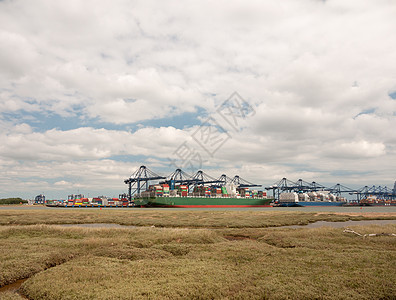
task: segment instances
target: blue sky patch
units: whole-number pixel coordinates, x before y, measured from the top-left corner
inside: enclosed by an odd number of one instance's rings
[[[364,110],[352,118],[354,119],[361,115],[369,114],[373,114],[375,112],[375,108],[369,108],[371,109]]]
[[[202,123],[199,118],[207,115],[206,111],[200,107],[197,112],[185,113],[170,117],[133,123],[134,124],[114,124],[101,121],[95,118],[87,118],[80,114],[70,117],[63,117],[57,114],[45,112],[32,112],[28,113],[19,111],[17,112],[6,112],[1,114],[3,120],[17,124],[25,123],[34,128],[36,132],[44,132],[55,128],[59,130],[66,131],[76,129],[83,127],[91,127],[97,129],[104,128],[108,130],[124,130],[133,132],[143,127],[153,127],[157,128],[162,127],[173,127],[177,129],[183,129],[187,127],[191,127]]]

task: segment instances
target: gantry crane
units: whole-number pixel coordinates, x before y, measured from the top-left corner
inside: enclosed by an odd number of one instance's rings
[[[129,178],[124,180],[124,183],[129,185],[128,192],[128,201],[131,202],[133,193],[137,195],[136,196],[140,197],[141,191],[142,189],[146,190],[148,186],[148,182],[152,180],[156,180],[165,179],[165,177],[159,175],[150,170],[145,166],[143,165],[138,168]]]

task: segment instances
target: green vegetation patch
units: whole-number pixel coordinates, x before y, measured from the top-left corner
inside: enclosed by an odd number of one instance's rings
[[[25,204],[29,202],[26,200],[21,199],[23,198],[2,198],[4,199],[0,199],[0,205],[10,205],[21,204]]]

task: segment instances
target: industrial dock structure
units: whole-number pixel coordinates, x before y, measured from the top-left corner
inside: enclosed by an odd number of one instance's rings
[[[357,189],[353,189],[340,184],[339,183],[330,187],[326,187],[314,181],[310,183],[300,179],[295,182],[287,179],[287,178],[284,178],[265,189],[271,193],[273,198],[278,205],[289,206],[302,206],[323,205],[327,205],[331,206],[336,205],[350,205],[373,206],[379,206],[396,205],[396,180],[393,189],[389,189],[388,187],[374,186],[367,186]],[[347,201],[345,196],[349,195],[352,199]]]
[[[82,195],[69,195],[68,200],[44,200],[48,206],[80,207],[140,207],[144,206],[165,207],[255,207],[278,206],[330,206],[353,205],[396,205],[396,181],[393,190],[386,187],[367,186],[356,190],[337,184],[331,187],[326,187],[315,182],[310,183],[299,179],[296,183],[285,178],[268,187],[260,189],[261,185],[252,183],[237,175],[231,178],[224,174],[217,178],[211,176],[200,170],[193,175],[188,174],[180,169],[177,169],[168,176],[162,176],[152,171],[145,166],[141,166],[128,178],[123,181],[128,185],[128,194],[122,194],[117,198],[110,198],[103,196],[92,198],[86,198]],[[356,199],[347,201],[345,194],[355,195]],[[39,195],[42,200],[43,195]]]

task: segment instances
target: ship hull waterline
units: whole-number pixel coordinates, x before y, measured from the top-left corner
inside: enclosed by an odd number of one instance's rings
[[[271,203],[273,199],[251,198],[233,198],[223,197],[219,198],[211,197],[169,197],[157,197],[155,198],[145,198],[144,201],[147,201],[147,206],[156,207],[165,207],[188,208],[222,208],[255,207],[272,207]]]
[[[285,207],[302,207],[319,206],[323,207],[324,206],[331,206],[329,207],[336,206],[343,206],[347,203],[345,202],[329,202],[313,201],[307,202],[309,201],[301,201],[299,202],[283,202],[278,204],[278,206]]]

